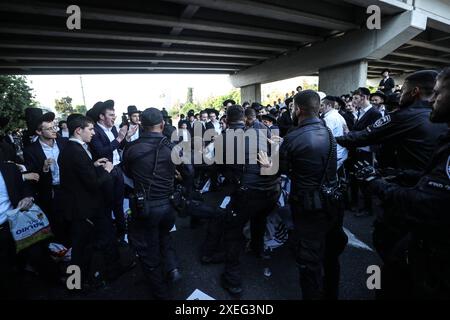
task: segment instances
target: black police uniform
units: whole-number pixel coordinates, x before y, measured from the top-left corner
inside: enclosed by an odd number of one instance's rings
[[[246,128],[243,122],[228,125],[229,129],[223,135],[224,143],[228,135],[232,133],[232,130],[242,130],[247,132],[254,129],[258,140],[256,144],[252,147],[248,140],[244,143],[245,149],[245,164],[238,164],[237,159],[238,148],[243,145],[236,139],[234,142],[234,164],[225,164],[219,169],[224,173],[225,177],[234,181],[236,188],[232,194],[230,203],[225,214],[224,233],[225,261],[225,268],[222,278],[222,285],[232,293],[240,294],[242,282],[239,260],[244,238],[242,230],[245,224],[250,220],[251,228],[251,249],[258,257],[262,256],[264,249],[264,237],[266,222],[266,217],[275,209],[280,193],[280,182],[277,174],[271,175],[261,175],[261,168],[259,164],[251,164],[249,160],[257,158],[257,154],[260,149],[258,130],[264,129],[269,131],[266,126],[259,122],[252,128]],[[224,163],[227,156],[226,143],[224,144]]]
[[[175,166],[171,160],[172,143],[161,133],[145,132],[135,141],[131,143],[125,148],[123,156],[123,165],[124,171],[134,182],[134,191],[143,191],[145,195],[145,208],[143,213],[139,213],[134,201],[132,205],[132,218],[130,223],[129,232],[130,239],[138,254],[145,275],[151,287],[154,297],[158,299],[168,299],[168,290],[165,278],[165,273],[176,268],[178,263],[171,243],[170,232],[175,222],[175,211],[169,200],[174,191]]]
[[[446,128],[445,124],[439,124],[431,123],[429,119],[431,108],[428,102],[424,101],[418,101],[408,107],[393,111],[361,131],[353,131],[344,136],[336,138],[337,143],[345,147],[360,147],[372,145],[383,144],[395,146],[396,154],[396,162],[398,168],[422,171],[426,166],[436,146],[438,138],[446,132]]]
[[[414,298],[450,298],[450,282],[448,274],[450,267],[450,239],[448,232],[450,225],[450,217],[447,212],[450,198],[450,129],[445,136],[439,140],[437,148],[427,168],[417,184],[412,187],[404,187],[386,181],[382,179],[376,179],[370,182],[373,191],[386,201],[398,204],[401,210],[389,213],[400,215],[400,218],[405,220],[411,235],[408,242],[408,251],[405,259],[412,276],[412,293]]]
[[[325,206],[320,195],[320,188],[323,179],[328,184],[336,183],[336,176],[337,158],[335,141],[323,122],[318,118],[314,117],[303,121],[286,136],[280,148],[280,169],[290,177],[292,184],[289,202],[291,206],[295,228],[290,239],[295,248],[296,259],[299,269],[301,287],[304,299],[338,298],[339,273],[339,264],[338,257],[345,247],[347,240],[342,228],[342,216],[337,212]],[[321,275],[324,268],[324,277]],[[330,156],[330,147],[332,151]]]

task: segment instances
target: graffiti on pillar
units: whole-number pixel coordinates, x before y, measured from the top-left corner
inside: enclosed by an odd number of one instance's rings
[[[369,30],[377,30],[381,29],[381,10],[379,6],[375,5],[371,5],[367,8],[366,13],[371,15],[367,18],[366,25]]]
[[[80,30],[81,28],[81,10],[79,6],[75,5],[71,5],[67,7],[66,13],[71,15],[67,18],[66,23],[66,25],[69,30]]]

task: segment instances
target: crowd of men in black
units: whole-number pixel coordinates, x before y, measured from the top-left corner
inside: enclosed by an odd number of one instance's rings
[[[26,108],[27,131],[24,135],[23,159],[19,157],[14,144],[4,136],[0,145],[0,296],[8,298],[20,297],[20,271],[28,263],[50,282],[61,284],[61,273],[49,254],[46,242],[41,242],[17,254],[6,216],[7,211],[16,208],[27,210],[34,202],[47,214],[56,242],[72,248],[70,264],[81,267],[83,278],[82,288],[86,291],[104,281],[112,281],[135,266],[136,262],[122,263],[118,247],[130,247],[135,251],[152,294],[157,299],[170,299],[168,286],[181,278],[180,267],[169,235],[177,216],[191,215],[191,225],[196,226],[202,218],[208,217],[207,237],[201,251],[201,263],[224,263],[221,285],[234,297],[243,293],[240,258],[244,244],[243,227],[249,220],[251,228],[250,250],[260,259],[271,257],[264,247],[265,218],[276,208],[281,191],[280,174],[286,175],[291,181],[289,204],[294,227],[288,235],[298,268],[303,299],[339,299],[340,257],[348,241],[343,229],[344,210],[357,203],[359,188],[364,198],[364,210],[357,216],[372,215],[372,195],[380,196],[382,203],[382,213],[374,219],[373,243],[383,262],[380,298],[450,298],[450,238],[448,234],[450,220],[446,210],[450,197],[450,68],[439,72],[429,70],[419,71],[407,77],[400,92],[392,92],[394,84],[386,75],[375,95],[366,88],[359,88],[350,95],[332,97],[298,87],[294,95],[267,108],[257,103],[239,105],[231,99],[223,103],[223,116],[213,109],[202,110],[197,119],[193,110],[180,118],[177,131],[166,111],[150,107],[141,112],[132,105],[118,130],[114,124],[116,117],[112,100],[96,103],[85,115],[71,114],[59,129],[54,125],[55,115],[36,108]],[[192,142],[197,125],[202,134],[209,129],[217,132],[213,138],[202,140],[202,150],[218,141],[218,137],[226,138],[237,130],[268,130],[267,141],[258,141],[256,151],[246,147],[244,164],[237,161],[210,164],[174,163],[173,154],[183,155],[175,145],[179,142]],[[208,178],[211,183],[210,190],[229,197],[229,204],[206,208],[198,191]],[[131,214],[125,215],[123,211],[124,196],[130,199]],[[235,160],[240,142],[234,137]],[[252,151],[257,154],[257,163],[250,161]],[[275,159],[279,159],[279,168],[272,171]],[[230,150],[222,144],[224,159]],[[100,257],[103,264],[93,264]],[[3,127],[9,119],[2,119]]]

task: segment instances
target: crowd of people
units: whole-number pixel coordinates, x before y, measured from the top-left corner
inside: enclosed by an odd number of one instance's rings
[[[181,267],[171,240],[171,232],[177,217],[189,217],[192,229],[206,223],[207,235],[199,258],[203,264],[222,263],[224,267],[220,283],[233,297],[241,297],[243,284],[240,259],[245,243],[243,228],[250,221],[249,251],[259,259],[271,259],[265,244],[266,218],[279,207],[284,187],[282,179],[291,181],[287,206],[292,224],[288,237],[298,269],[303,299],[339,299],[340,256],[349,240],[343,230],[344,212],[352,211],[358,217],[374,216],[374,196],[380,197],[382,203],[381,214],[374,217],[373,244],[383,263],[379,298],[449,298],[450,240],[447,232],[450,222],[445,208],[450,199],[450,68],[438,72],[431,70],[418,71],[407,77],[400,91],[394,91],[395,83],[385,71],[378,91],[371,93],[368,88],[361,87],[348,94],[333,96],[300,87],[271,105],[263,106],[258,102],[238,104],[232,100],[225,100],[222,106],[181,115],[176,129],[165,109],[148,108],[140,112],[136,106],[129,106],[127,114],[118,126],[113,100],[99,101],[85,114],[71,114],[57,125],[54,113],[35,108],[25,109],[27,128],[19,142],[18,136],[6,135],[0,143],[0,294],[4,298],[20,298],[21,270],[29,265],[51,285],[65,285],[64,270],[51,257],[48,245],[51,240],[71,249],[69,264],[79,266],[82,272],[82,292],[95,289],[106,281],[113,281],[137,265],[133,258],[125,263],[120,257],[120,248],[132,249],[142,269],[151,293],[155,299],[170,299],[168,287],[182,278]],[[49,219],[53,239],[39,242],[17,253],[8,222],[8,212],[16,208],[26,212],[36,203]],[[204,203],[205,193],[199,191],[207,185],[209,193],[220,193],[220,202],[214,205]],[[240,140],[236,132],[254,133],[257,140],[253,148],[249,139]],[[130,212],[124,213],[124,199],[129,200]],[[0,124],[5,127],[9,119],[2,118]],[[202,161],[192,160],[200,154]]]

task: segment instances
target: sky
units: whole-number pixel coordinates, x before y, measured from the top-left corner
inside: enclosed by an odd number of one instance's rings
[[[135,75],[128,74],[124,75],[81,75],[87,109],[93,106],[96,102],[111,99],[115,101],[116,114],[126,112],[127,106],[135,105],[141,110],[149,107],[166,108],[166,109],[178,102],[186,102],[187,87],[193,87],[194,101],[204,100],[211,96],[223,95],[229,92],[233,87],[230,82],[228,75],[178,75],[174,74],[146,75]],[[69,96],[73,99],[72,106],[84,104],[79,75],[27,75],[28,82],[33,91],[35,98],[43,108],[54,110],[55,100],[62,97]]]
[[[123,75],[33,75],[27,76],[28,82],[34,93],[36,99],[42,108],[54,111],[55,99],[67,96],[71,96],[73,106],[84,104],[81,86],[81,81],[83,85],[86,108],[91,108],[96,102],[111,99],[115,101],[116,115],[126,111],[128,105],[136,105],[140,111],[150,107],[156,107],[160,109],[164,106],[167,110],[178,102],[186,102],[187,87],[193,87],[194,101],[202,101],[211,96],[217,96],[226,94],[233,88],[228,75],[206,75],[168,74],[148,75],[127,74]],[[299,85],[304,85],[305,81],[312,84],[317,82],[317,77],[298,77],[265,84],[263,84],[261,89],[263,97],[273,91],[289,93]]]

